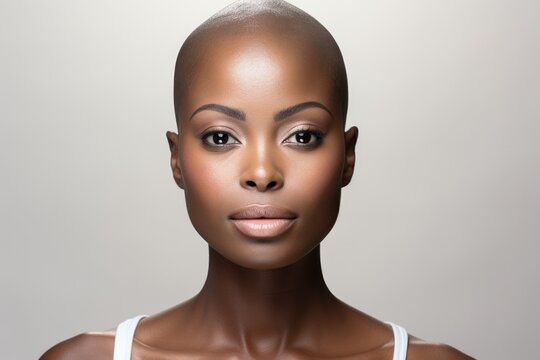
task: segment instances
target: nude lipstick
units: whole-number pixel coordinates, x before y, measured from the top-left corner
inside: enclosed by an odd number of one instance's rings
[[[271,205],[250,205],[239,210],[232,214],[229,218],[237,229],[246,236],[257,238],[269,238],[279,236],[289,229],[294,223],[297,217],[297,215],[286,209]]]

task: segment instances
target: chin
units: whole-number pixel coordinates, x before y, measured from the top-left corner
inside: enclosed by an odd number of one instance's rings
[[[230,254],[218,251],[223,256],[233,263],[244,268],[254,270],[271,270],[283,268],[294,264],[300,261],[314,249],[319,243],[315,244],[307,249],[284,249],[272,243],[261,243],[251,246],[243,251],[235,251]]]
[[[283,268],[293,264],[299,260],[285,261],[273,258],[261,258],[259,259],[242,259],[246,261],[236,262],[236,264],[244,268],[252,270],[273,270]]]

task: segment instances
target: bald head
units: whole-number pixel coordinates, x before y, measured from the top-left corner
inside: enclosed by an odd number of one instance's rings
[[[264,0],[260,1],[237,1],[212,16],[191,33],[182,46],[177,58],[174,81],[174,94],[175,114],[179,125],[185,116],[184,109],[189,89],[200,76],[204,76],[201,64],[207,62],[210,55],[216,57],[212,50],[226,44],[228,49],[234,48],[235,42],[250,41],[255,45],[265,40],[271,39],[274,44],[278,44],[283,52],[301,52],[300,56],[306,64],[317,63],[320,71],[325,73],[327,81],[332,88],[335,104],[339,111],[338,117],[345,123],[348,103],[348,88],[346,71],[340,49],[331,34],[314,18],[300,9],[284,1],[278,0]]]

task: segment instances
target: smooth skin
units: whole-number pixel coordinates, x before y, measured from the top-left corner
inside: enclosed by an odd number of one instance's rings
[[[190,300],[141,321],[135,335],[132,358],[144,360],[219,359],[393,359],[393,334],[389,326],[343,303],[330,292],[323,278],[320,260],[320,244],[333,226],[338,215],[341,189],[349,183],[353,174],[358,130],[355,126],[344,132],[344,116],[326,65],[315,56],[316,50],[308,44],[301,46],[297,42],[284,40],[277,32],[224,34],[205,50],[205,59],[196,68],[188,91],[183,94],[178,133],[167,132],[173,176],[178,186],[184,190],[188,213],[195,228],[209,246],[209,265],[207,279],[201,291]],[[278,236],[263,239],[247,236],[238,230],[231,221],[231,213],[251,204],[278,206],[296,215],[293,225]],[[114,335],[112,331],[82,334],[58,344],[42,356],[41,360],[64,359],[112,359]],[[410,336],[408,359],[472,359],[451,347],[430,343]],[[314,61],[305,62],[307,56]]]

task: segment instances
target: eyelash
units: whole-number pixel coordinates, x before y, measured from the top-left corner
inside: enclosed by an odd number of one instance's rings
[[[200,136],[203,143],[203,144],[211,148],[224,148],[228,147],[233,146],[240,143],[235,137],[230,134],[230,132],[223,130],[212,130],[210,131],[205,132]],[[215,135],[217,134],[223,134],[234,141],[233,143],[229,144],[220,144],[210,143],[208,139],[210,137]]]
[[[316,147],[320,145],[325,136],[323,132],[311,128],[308,126],[295,131],[286,138],[282,143],[299,148],[311,149]],[[200,137],[203,144],[210,148],[222,150],[226,150],[225,149],[240,143],[236,138],[227,131],[223,130],[212,130],[203,133]],[[292,142],[286,140],[303,133],[305,133],[310,136],[314,136],[315,140],[307,143]],[[227,143],[231,138],[234,143],[230,143],[221,144],[211,143],[209,140],[210,137],[217,134],[222,134],[227,136]]]
[[[301,148],[305,148],[310,149],[319,146],[322,141],[324,137],[324,133],[318,130],[313,129],[308,126],[303,128],[302,128],[294,132],[289,136],[286,139],[283,143],[295,144],[291,146],[293,146]],[[315,139],[313,143],[308,143],[304,144],[300,143],[294,143],[287,141],[289,139],[297,135],[304,133],[305,133],[316,138]]]

